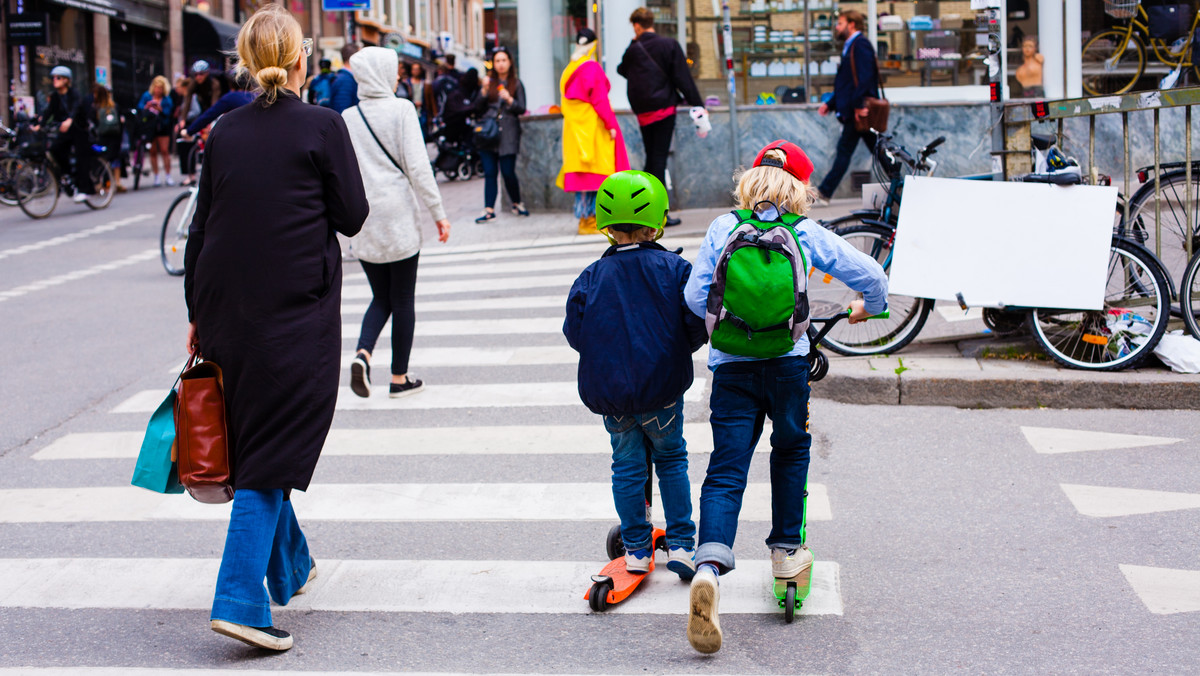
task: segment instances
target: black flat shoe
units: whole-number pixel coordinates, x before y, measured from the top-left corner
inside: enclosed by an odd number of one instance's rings
[[[681,219],[668,216],[665,222],[665,226],[676,226],[681,224]]]
[[[523,216],[529,216],[530,212],[521,205],[513,205],[511,210],[514,215]]]
[[[495,212],[486,212],[475,219],[475,223],[484,223],[488,221],[496,218]]]

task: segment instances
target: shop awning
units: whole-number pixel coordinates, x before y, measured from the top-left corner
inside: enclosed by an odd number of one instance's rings
[[[189,58],[194,54],[198,56],[205,53],[233,52],[236,48],[236,37],[240,29],[239,25],[186,8],[183,12],[184,49]]]

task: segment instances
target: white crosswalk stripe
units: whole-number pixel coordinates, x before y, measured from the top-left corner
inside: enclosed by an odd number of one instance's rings
[[[587,579],[603,562],[456,561],[452,560],[399,561],[355,561],[319,560],[317,577],[310,592],[294,598],[282,611],[491,613],[576,613],[587,607],[578,581]],[[0,559],[0,608],[50,608],[209,609],[212,604],[212,580],[216,579],[219,559]],[[741,561],[736,571],[722,578],[722,612],[733,614],[778,614],[778,603],[763,579],[770,579],[770,561]],[[681,614],[687,606],[687,586],[663,567],[656,570],[627,602],[613,606],[609,613]],[[801,614],[843,614],[837,563],[819,562],[814,566],[812,592],[802,607]],[[469,593],[461,587],[468,579],[472,588],[490,593]],[[506,599],[501,605],[494,598]]]
[[[393,399],[389,398],[387,385],[375,385],[369,398],[359,398],[347,387],[340,388],[336,408],[340,410],[380,410],[539,407],[582,406],[578,395],[577,382],[552,382],[452,385],[428,385],[416,395]],[[158,390],[144,390],[132,396],[113,409],[112,413],[152,413],[162,401],[165,392]],[[694,402],[703,400],[705,381],[699,377],[684,395],[685,402]]]
[[[414,336],[459,336],[513,334],[517,335],[530,334],[550,334],[562,337],[563,317],[528,317],[516,319],[482,319],[417,321],[414,328]],[[342,338],[358,338],[361,330],[361,324],[342,324]],[[383,336],[390,335],[390,322],[385,326]]]
[[[487,455],[575,455],[590,454],[609,455],[611,451],[609,435],[600,424],[571,426],[540,425],[534,435],[525,426],[500,426],[423,428],[332,429],[322,450],[322,456]],[[142,431],[71,433],[57,439],[31,455],[35,460],[136,459],[144,435]],[[712,452],[712,434],[708,423],[685,423],[684,435],[689,455]],[[756,452],[769,452],[770,425],[764,431]]]

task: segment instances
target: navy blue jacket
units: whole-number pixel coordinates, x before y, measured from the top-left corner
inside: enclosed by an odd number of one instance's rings
[[[842,58],[835,77],[832,107],[841,121],[848,123],[853,121],[853,110],[864,108],[863,97],[878,97],[879,75],[875,52],[866,33],[859,33],[850,44],[850,50]],[[852,64],[857,67],[857,77],[858,84],[856,88]],[[854,56],[852,62],[851,52]]]
[[[703,320],[689,311],[682,293],[692,269],[688,261],[653,242],[634,245],[613,246],[583,271],[570,289],[563,331],[571,347],[580,353],[577,388],[584,405],[599,415],[618,415],[647,413],[674,403],[693,382],[694,373],[691,354],[708,340]]]
[[[193,136],[213,122],[222,115],[251,102],[256,98],[257,94],[246,91],[231,91],[220,98],[217,102],[199,115],[187,127],[186,132],[189,136]]]
[[[342,68],[337,72],[332,84],[331,103],[330,107],[339,114],[346,109],[358,105],[359,100],[357,94],[357,82],[349,68]]]

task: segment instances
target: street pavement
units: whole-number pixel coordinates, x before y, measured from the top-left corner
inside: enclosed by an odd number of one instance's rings
[[[899,407],[839,389],[836,373],[856,371],[861,360],[834,360],[830,378],[813,386],[809,543],[818,560],[812,594],[791,626],[772,598],[764,537],[769,529],[769,446],[764,440],[751,470],[733,572],[721,579],[725,647],[713,657],[694,654],[685,638],[687,587],[662,567],[628,601],[597,615],[582,597],[604,562],[604,537],[615,521],[609,482],[609,447],[600,420],[578,403],[574,357],[559,330],[566,290],[578,271],[604,249],[603,237],[578,237],[570,214],[502,215],[486,225],[473,224],[483,188],[479,180],[442,185],[454,225],[450,244],[436,244],[430,220],[421,264],[412,372],[429,383],[423,393],[392,401],[380,385],[368,400],[350,395],[346,370],[334,424],[310,491],[294,499],[320,571],[311,591],[275,613],[275,624],[294,633],[297,646],[286,654],[264,654],[210,632],[206,622],[229,509],[132,488],[129,479],[148,415],[169,388],[183,361],[186,324],[181,279],[166,276],[156,256],[164,211],[178,188],[123,194],[101,213],[64,202],[48,220],[32,222],[14,208],[0,212],[0,406],[0,673],[196,674],[231,668],[276,673],[1023,673],[1195,672],[1200,660],[1200,440],[1194,412],[1185,410],[977,408],[977,401]],[[695,499],[711,449],[703,348],[684,411]],[[928,363],[985,363],[947,351],[983,331],[939,312],[926,329],[933,338],[911,348]],[[348,261],[343,292],[343,358],[349,360],[369,293],[360,268]],[[720,210],[696,210],[662,240],[691,258],[708,223]],[[1048,366],[1027,377],[1054,379],[1058,370]],[[386,364],[387,329],[374,362]]]

